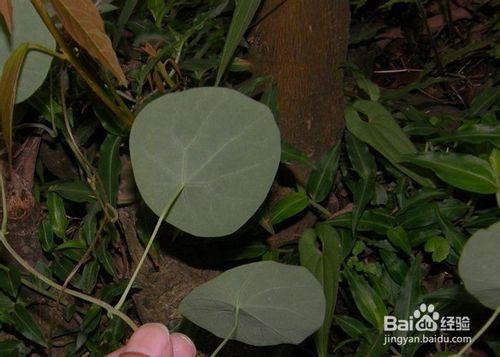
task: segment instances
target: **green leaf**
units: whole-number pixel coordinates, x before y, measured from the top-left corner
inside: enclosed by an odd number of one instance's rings
[[[390,276],[397,284],[401,284],[408,271],[408,267],[406,263],[402,260],[398,258],[396,254],[390,251],[383,249],[381,249],[379,253]]]
[[[66,216],[66,213],[63,200],[59,195],[53,192],[49,192],[47,195],[47,206],[49,215],[49,219],[51,226],[52,230],[57,236],[61,238],[65,238],[65,232],[68,225],[68,220]]]
[[[313,200],[317,202],[321,202],[325,199],[332,188],[339,161],[341,146],[339,142],[327,153],[326,153],[317,166],[318,166],[315,170],[311,172],[307,185],[307,190]]]
[[[350,316],[346,315],[339,315],[337,314],[334,318],[334,324],[338,325],[348,336],[352,338],[356,338],[360,336],[369,330],[369,327],[364,324],[360,321]]]
[[[303,211],[309,204],[309,200],[304,190],[300,189],[296,192],[294,192],[277,202],[272,208],[270,212],[270,223],[273,225],[277,224]]]
[[[3,71],[0,80],[0,117],[3,137],[7,151],[9,163],[12,164],[12,146],[13,142],[12,135],[14,109],[15,101],[22,69],[30,46],[26,43],[23,43],[11,53],[3,65]]]
[[[256,346],[274,345],[283,343],[298,344],[322,326],[325,313],[325,298],[320,284],[306,268],[281,264],[270,261],[264,261],[241,266],[225,272],[214,279],[194,289],[180,304],[179,310],[188,319],[219,337],[226,337]],[[235,325],[234,334],[230,334]]]
[[[12,2],[13,4],[13,31],[11,36],[0,27],[0,72],[2,71],[8,59],[14,50],[18,49],[22,44],[31,43],[41,45],[50,50],[54,50],[56,46],[52,36],[40,18],[29,0],[16,0]],[[25,100],[33,94],[42,84],[46,77],[51,65],[52,57],[36,51],[31,51],[28,55],[24,63],[20,78],[15,102],[19,103]]]
[[[443,216],[438,208],[436,208],[436,216],[442,232],[446,238],[450,241],[451,245],[457,254],[461,254],[464,245],[467,239],[448,219]]]
[[[53,185],[49,188],[48,192],[55,192],[64,198],[71,201],[80,203],[87,202],[91,202],[95,200],[93,193],[86,183],[79,181],[73,181],[71,182],[66,182]]]
[[[100,267],[98,261],[94,260],[86,264],[83,270],[81,277],[78,281],[77,284],[83,291],[87,293],[91,293],[95,286],[97,282]]]
[[[497,104],[500,98],[500,86],[496,86],[488,89],[482,92],[474,98],[468,111],[468,115],[473,116],[480,115],[494,105]]]
[[[408,230],[428,226],[437,223],[437,218],[435,212],[436,206],[438,207],[443,217],[451,221],[453,221],[463,216],[471,206],[454,199],[447,199],[437,203],[430,203],[430,204],[423,202],[417,205],[414,205],[400,214],[396,214],[396,218],[399,225]]]
[[[435,262],[441,262],[445,260],[448,256],[450,252],[450,242],[446,238],[440,237],[435,236],[428,239],[426,243],[424,248],[426,252],[432,252],[432,260]]]
[[[493,172],[497,182],[497,187],[498,187],[496,195],[497,200],[497,204],[500,208],[500,150],[495,148],[494,148],[491,153],[489,157],[489,161]]]
[[[123,6],[117,21],[116,26],[113,32],[113,48],[117,48],[121,38],[123,31],[135,8],[139,0],[126,0]]]
[[[349,268],[345,268],[343,275],[347,281],[355,303],[363,317],[380,331],[382,331],[384,318],[388,313],[385,305],[381,298],[373,289],[364,278],[353,271]]]
[[[85,242],[89,247],[93,242],[95,238],[97,230],[97,224],[95,214],[89,213],[84,218],[82,224],[80,239]]]
[[[376,102],[364,101],[358,100],[351,106],[346,109],[346,124],[349,131],[360,140],[370,145],[384,156],[395,166],[401,171],[419,183],[424,186],[432,187],[433,185],[430,180],[398,164],[401,155],[405,154],[416,153],[416,149],[412,143],[396,122],[392,116],[380,103]],[[359,116],[358,111],[370,118],[368,122],[363,121]]]
[[[230,234],[242,226],[256,211],[265,198],[274,178],[280,160],[280,141],[278,129],[270,110],[265,106],[233,90],[220,88],[198,88],[167,95],[148,104],[135,120],[130,137],[130,150],[135,179],[140,192],[148,206],[159,215],[183,186],[182,192],[172,208],[166,220],[178,228],[197,236],[213,237]]]
[[[121,166],[119,155],[119,149],[121,142],[121,137],[109,134],[108,135],[101,146],[100,153],[100,157],[98,165],[98,173],[104,187],[104,190],[109,201],[112,206],[116,206],[116,200],[118,191]]]
[[[12,319],[14,328],[18,331],[24,336],[30,340],[44,347],[47,347],[47,343],[45,338],[37,323],[33,319],[29,312],[24,306],[19,304],[15,304],[12,313]]]
[[[235,50],[242,40],[245,33],[261,2],[261,0],[246,0],[244,1],[237,1],[233,16],[226,39],[220,63],[217,74],[216,82],[215,86],[217,87],[226,69],[233,57]]]
[[[405,277],[402,282],[398,297],[394,309],[394,315],[399,319],[406,319],[412,314],[418,303],[421,290],[420,286],[421,286],[422,275],[421,260],[419,257],[413,259]],[[399,336],[406,336],[407,332],[400,331]]]
[[[397,226],[387,231],[387,236],[390,242],[396,247],[400,249],[408,255],[412,255],[412,251],[409,239],[407,234],[403,227],[399,226]]]
[[[22,341],[16,340],[5,340],[0,342],[0,356],[24,356],[28,355],[29,349],[24,345]]]
[[[112,257],[108,250],[107,251],[106,246],[102,241],[98,246],[95,252],[96,256],[99,261],[103,266],[106,272],[115,278],[118,276]]]
[[[364,75],[361,71],[357,70],[353,70],[352,72],[354,77],[356,81],[357,86],[365,92],[369,96],[371,101],[376,101],[380,99],[380,88],[373,82]]]
[[[500,147],[500,124],[494,125],[495,126],[484,124],[475,124],[471,125],[467,125],[450,134],[443,134],[438,137],[430,139],[434,142],[452,142],[454,141],[471,143],[476,144],[480,144],[484,142],[489,142],[495,146]]]
[[[311,168],[315,168],[315,166],[304,152],[300,150],[288,143],[282,141],[282,145],[281,162],[289,164],[292,163],[298,163]]]
[[[464,283],[467,290],[484,305],[494,310],[500,307],[500,261],[498,254],[500,251],[500,221],[485,229],[477,230],[467,242],[463,250],[459,263],[459,273]]]
[[[386,235],[387,231],[394,225],[394,218],[390,214],[383,210],[376,209],[374,210],[368,210],[363,213],[358,223],[357,230],[365,232],[366,231],[374,231],[374,232],[382,235]],[[347,228],[351,229],[352,225],[352,213],[346,213],[346,214],[336,217],[332,219],[325,222],[333,226],[338,227]]]
[[[370,331],[362,336],[362,340],[356,352],[356,356],[363,357],[379,357],[388,356],[387,351],[391,345],[383,342],[386,334],[385,332],[377,333],[372,332],[374,331]]]
[[[403,160],[418,166],[430,169],[442,180],[451,185],[467,191],[486,194],[495,193],[498,189],[496,180],[488,162],[477,157],[470,155],[451,153],[426,153],[428,154],[409,155],[405,156]]]
[[[55,247],[54,239],[54,235],[52,229],[51,223],[48,219],[44,219],[41,224],[38,233],[39,239],[42,249],[46,252],[52,252]]]
[[[363,178],[367,178],[375,175],[376,171],[376,167],[374,158],[369,151],[368,147],[365,143],[358,139],[353,135],[347,131],[346,136],[346,147],[348,156],[353,168],[359,176]]]
[[[359,221],[360,220],[365,209],[371,200],[374,195],[375,191],[375,176],[369,176],[366,178],[362,178],[354,184],[353,200],[354,205],[352,213],[352,230],[353,236],[357,229]]]
[[[343,259],[340,238],[337,232],[329,226],[324,224],[316,225],[315,230],[310,229],[304,232],[299,241],[299,252],[301,265],[307,268],[316,278],[321,283],[326,299],[326,309],[325,318],[322,326],[315,336],[316,347],[318,356],[328,356],[328,345],[330,334],[330,329],[337,297],[338,284],[340,276],[340,269]],[[317,238],[321,243],[321,250],[317,246]]]
[[[6,293],[13,298],[17,297],[19,289],[21,282],[21,277],[20,273],[18,269],[14,267],[10,267],[8,271],[0,270],[0,288]]]

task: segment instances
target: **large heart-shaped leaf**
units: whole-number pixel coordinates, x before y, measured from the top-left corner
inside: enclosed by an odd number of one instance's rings
[[[500,279],[498,278],[500,274],[500,260],[497,255],[500,251],[500,221],[487,228],[479,230],[468,240],[463,250],[459,263],[459,272],[467,290],[484,305],[492,309],[496,309],[500,307]]]
[[[298,344],[322,325],[325,312],[325,299],[321,285],[311,273],[304,267],[285,265],[270,261],[264,261],[241,266],[225,272],[216,278],[193,290],[182,302],[179,308],[182,314],[190,320],[220,337],[230,336],[235,325],[237,326],[230,338],[249,344],[258,346],[273,345],[285,343]]]
[[[3,66],[14,50],[24,43],[32,43],[40,45],[52,50],[55,49],[55,42],[36,12],[29,0],[17,0],[12,2],[13,8],[13,22],[14,24],[11,35],[0,26],[0,71],[3,70]],[[23,101],[29,97],[40,87],[48,73],[52,57],[32,50],[28,55],[24,63],[18,86],[16,101],[18,103]]]
[[[279,133],[270,110],[265,106],[233,90],[221,88],[198,88],[165,96],[149,104],[138,116],[131,130],[130,141],[131,158],[136,182],[142,196],[150,208],[159,215],[182,187],[182,192],[166,218],[168,222],[193,235],[209,237],[227,235],[237,230],[252,216],[263,201],[273,181],[280,159],[280,142]]]

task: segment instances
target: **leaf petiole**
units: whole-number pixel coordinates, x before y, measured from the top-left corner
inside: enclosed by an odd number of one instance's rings
[[[128,284],[119,301],[115,306],[115,309],[119,310],[123,305],[132,286],[150,250],[161,225],[174,205],[180,195],[184,189],[184,183],[173,197],[167,204],[159,217],[154,230],[150,238],[142,256]]]
[[[491,316],[481,328],[473,337],[469,343],[468,343],[455,355],[453,356],[458,357],[463,356],[463,355],[480,337],[490,326],[496,319],[500,313],[500,305],[494,312]]]
[[[15,250],[9,243],[5,236],[7,216],[7,211],[4,186],[3,175],[4,174],[0,173],[0,189],[2,197],[3,211],[2,231],[0,231],[0,241],[15,260],[26,270],[37,278],[51,287],[59,291],[63,291],[68,294],[88,302],[99,306],[105,309],[110,314],[115,315],[120,318],[131,327],[134,332],[139,328],[127,315],[103,301],[71,289],[65,289],[60,285],[45,276],[29,265]]]
[[[238,327],[239,321],[239,314],[240,310],[239,307],[236,307],[235,316],[235,321],[233,326],[229,333],[224,339],[218,346],[214,352],[209,356],[212,357],[216,357],[217,355],[221,350],[227,343],[235,333]]]

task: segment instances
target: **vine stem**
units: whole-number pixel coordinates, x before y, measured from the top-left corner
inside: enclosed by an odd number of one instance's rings
[[[232,336],[233,336],[237,329],[239,322],[239,314],[240,310],[237,306],[235,313],[235,321],[233,326],[230,332],[218,346],[214,352],[209,356],[212,357],[216,357],[217,355],[221,350],[227,343]]]
[[[140,270],[146,259],[161,225],[174,205],[180,195],[183,191],[185,186],[182,184],[179,190],[167,204],[159,217],[153,232],[147,244],[139,262],[129,282],[120,299],[116,305],[115,304],[115,309],[120,310],[123,305],[132,286]]]
[[[463,355],[479,338],[490,326],[493,323],[500,313],[500,307],[498,307],[491,316],[482,327],[473,337],[470,342],[465,345],[455,356],[458,357],[463,356]]]
[[[127,109],[126,111],[114,103],[100,86],[94,77],[79,60],[64,40],[61,34],[52,21],[41,0],[30,0],[42,20],[56,41],[65,56],[67,61],[74,67],[77,72],[84,80],[90,88],[127,128],[130,128],[133,122],[134,118],[133,114]]]
[[[103,301],[71,289],[65,289],[60,285],[45,276],[29,265],[15,250],[10,244],[6,238],[7,224],[7,209],[4,184],[3,173],[0,172],[0,189],[2,197],[2,204],[3,216],[0,234],[0,241],[15,260],[26,270],[40,280],[58,291],[63,291],[68,294],[88,302],[99,306],[105,309],[110,314],[115,315],[120,318],[131,327],[134,332],[139,328],[127,315]]]

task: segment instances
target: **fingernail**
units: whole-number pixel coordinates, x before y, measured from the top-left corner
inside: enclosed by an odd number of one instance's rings
[[[196,356],[197,350],[192,340],[187,336],[181,333],[175,333],[171,335],[171,341],[173,348],[174,356],[183,356],[187,357]]]
[[[132,335],[123,352],[119,357],[162,357],[170,346],[170,336],[167,328],[163,324],[153,323],[142,325],[133,335]]]
[[[178,333],[178,335],[192,346],[195,351],[196,349],[194,342],[186,335],[181,333],[180,333]]]

